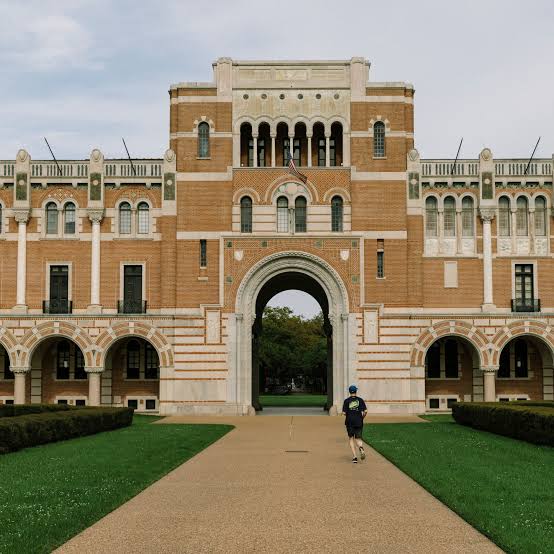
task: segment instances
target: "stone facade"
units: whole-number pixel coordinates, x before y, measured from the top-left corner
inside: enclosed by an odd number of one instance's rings
[[[255,358],[258,317],[270,296],[291,287],[311,293],[322,304],[332,350],[328,376],[330,413],[338,411],[347,385],[356,381],[372,412],[412,413],[447,409],[453,400],[553,399],[554,289],[551,279],[553,160],[498,160],[485,148],[476,159],[424,160],[414,148],[414,87],[404,82],[377,83],[369,80],[369,63],[361,57],[343,61],[240,62],[223,57],[214,63],[214,82],[177,83],[170,88],[170,147],[161,160],[108,160],[95,148],[88,161],[35,161],[22,149],[12,161],[0,161],[0,354],[0,402],[58,402],[126,405],[163,413],[252,413],[256,395]],[[291,156],[298,172],[287,166]]]

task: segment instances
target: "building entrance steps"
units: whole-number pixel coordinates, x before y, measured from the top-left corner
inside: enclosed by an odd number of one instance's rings
[[[386,553],[485,553],[502,552],[496,546],[372,449],[366,447],[367,459],[356,465],[352,463],[343,422],[340,418],[325,416],[289,416],[266,417],[170,417],[157,424],[186,423],[227,423],[237,426],[230,433],[61,547],[59,553],[240,553],[339,552],[352,549],[363,552]]]

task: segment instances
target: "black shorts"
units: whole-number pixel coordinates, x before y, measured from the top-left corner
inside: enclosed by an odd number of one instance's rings
[[[346,428],[348,436],[348,437],[352,437],[360,439],[362,438],[362,435],[363,425],[358,427],[359,426],[353,426],[347,425]]]

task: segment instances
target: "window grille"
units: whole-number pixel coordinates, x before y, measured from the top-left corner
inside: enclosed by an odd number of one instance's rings
[[[373,131],[373,139],[374,153],[374,157],[378,158],[385,157],[385,126],[383,122],[379,121],[374,124]]]

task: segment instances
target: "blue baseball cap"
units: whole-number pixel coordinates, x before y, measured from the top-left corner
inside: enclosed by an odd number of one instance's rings
[[[349,393],[353,393],[357,392],[358,389],[356,385],[351,385],[348,390],[349,390]]]

